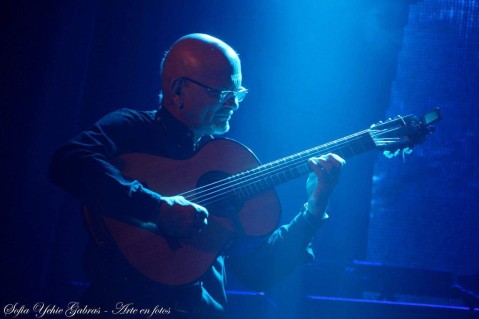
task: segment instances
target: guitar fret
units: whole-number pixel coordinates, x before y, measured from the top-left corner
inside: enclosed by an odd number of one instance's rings
[[[246,187],[235,187],[234,190],[235,196],[238,198],[246,198],[248,194],[245,188]]]
[[[308,165],[306,164],[304,164],[299,167],[300,171],[300,174],[303,175],[309,173],[310,170]]]
[[[348,144],[348,147],[351,152],[352,155],[351,156],[357,155],[356,154],[352,146],[352,144]]]
[[[273,184],[277,184],[281,183],[282,180],[281,179],[277,174],[274,174],[272,177]]]

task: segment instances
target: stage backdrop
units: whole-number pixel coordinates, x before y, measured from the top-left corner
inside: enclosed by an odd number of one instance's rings
[[[395,160],[395,165],[380,156],[376,162],[373,179],[373,191],[368,243],[368,260],[398,266],[450,271],[459,275],[479,274],[479,205],[477,200],[479,193],[478,128],[479,108],[479,5],[476,1],[427,0],[411,6],[408,24],[405,29],[404,42],[399,56],[397,77],[394,83],[388,115],[392,116],[414,112],[425,112],[436,107],[440,107],[444,118],[437,126],[437,130],[426,143],[415,150],[412,156]]]
[[[152,109],[157,108],[157,95],[160,89],[159,66],[164,51],[180,36],[194,32],[208,33],[223,39],[239,52],[243,65],[244,85],[251,90],[234,119],[228,136],[246,143],[264,163],[363,129],[375,122],[398,113],[421,113],[437,106],[442,107],[444,118],[435,134],[403,163],[401,159],[386,161],[374,151],[349,161],[330,207],[331,220],[313,240],[319,262],[349,263],[354,260],[365,260],[408,267],[424,267],[466,273],[477,271],[479,245],[475,227],[478,223],[477,204],[477,160],[474,147],[477,143],[478,29],[477,22],[478,6],[475,1],[428,0],[411,5],[414,1],[397,0],[279,1],[152,1],[128,1],[64,0],[38,1],[9,0],[1,2],[1,121],[3,166],[1,177],[3,183],[1,244],[2,248],[1,300],[10,302],[77,299],[87,281],[81,267],[82,251],[87,239],[77,201],[48,182],[48,167],[51,156],[56,148],[103,115],[121,107]],[[278,188],[283,208],[282,222],[289,221],[299,210],[306,199],[303,178]]]

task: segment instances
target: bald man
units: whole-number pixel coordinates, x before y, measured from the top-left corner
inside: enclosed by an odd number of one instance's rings
[[[188,178],[185,172],[192,169],[172,165],[186,162],[198,156],[205,146],[215,142],[214,135],[226,134],[230,127],[229,121],[249,91],[242,86],[241,64],[237,53],[223,41],[205,34],[190,34],[177,40],[163,58],[161,75],[162,89],[159,108],[152,111],[119,110],[107,115],[59,149],[52,159],[51,178],[58,185],[72,194],[89,208],[86,213],[92,235],[85,254],[85,268],[91,283],[81,303],[90,307],[101,307],[103,316],[117,317],[132,308],[149,310],[151,314],[162,315],[169,318],[222,318],[226,304],[225,281],[225,264],[241,280],[253,289],[264,290],[313,257],[310,245],[311,238],[327,217],[326,210],[329,197],[338,180],[344,160],[333,154],[310,159],[311,172],[306,185],[309,197],[305,206],[289,224],[280,227],[254,245],[248,240],[235,236],[231,241],[228,233],[218,228],[219,223],[212,221],[207,208],[187,197],[160,191],[164,187],[177,190]],[[200,275],[184,280],[203,263],[203,255],[190,261],[187,252],[198,253],[183,247],[202,245],[201,234],[218,231],[217,243],[206,244],[206,255],[210,255],[210,248],[214,247],[211,261]],[[155,248],[148,234],[160,234],[162,239],[157,244],[166,246],[166,253],[159,253],[160,266],[156,266],[156,261],[135,261],[136,257]],[[129,224],[148,229],[122,236],[121,230],[130,230]],[[214,160],[214,156],[222,158],[221,151],[211,153],[207,160]],[[175,258],[184,253],[187,261],[184,265]],[[128,243],[141,237],[147,238],[135,246]],[[148,154],[134,156],[133,166],[127,154]],[[140,313],[131,310],[130,315],[141,317]],[[152,162],[152,157],[165,159],[159,162]],[[170,265],[168,258],[176,259]],[[201,167],[202,162],[194,164]]]

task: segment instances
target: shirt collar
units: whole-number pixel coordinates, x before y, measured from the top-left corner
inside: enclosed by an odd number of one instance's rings
[[[177,119],[164,107],[160,107],[156,113],[156,120],[163,128],[171,141],[181,147],[189,149],[194,150],[207,139],[201,138],[200,143],[196,143],[193,132],[184,124]]]

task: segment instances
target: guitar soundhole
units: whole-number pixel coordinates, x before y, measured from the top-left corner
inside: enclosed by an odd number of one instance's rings
[[[230,184],[221,181],[229,177],[230,175],[221,171],[210,171],[201,176],[198,180],[196,188],[205,187],[205,189],[199,189],[196,195],[197,201],[200,204],[204,206],[208,209],[209,213],[218,216],[229,217],[231,218],[239,212],[244,204],[244,202],[236,197]]]

